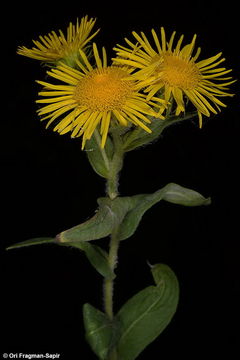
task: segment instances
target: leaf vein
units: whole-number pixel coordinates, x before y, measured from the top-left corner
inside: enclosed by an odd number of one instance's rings
[[[160,302],[162,298],[162,293],[157,300],[150,306],[149,307],[146,311],[131,324],[122,335],[120,338],[120,340],[121,342],[123,338],[126,337],[126,336],[136,324],[144,318],[158,302]]]

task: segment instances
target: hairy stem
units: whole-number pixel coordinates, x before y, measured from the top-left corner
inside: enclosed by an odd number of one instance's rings
[[[113,312],[113,287],[114,283],[112,279],[105,279],[104,286],[104,290],[105,294],[104,299],[105,300],[104,304],[105,308],[105,312],[112,321],[114,315]],[[119,245],[119,242],[117,234],[118,234],[118,227],[116,227],[112,233],[111,236],[109,250],[109,254],[108,259],[111,270],[114,271],[115,268],[117,264],[117,257]]]
[[[118,188],[118,181],[119,173],[122,167],[123,163],[123,154],[124,154],[121,140],[120,136],[118,132],[113,132],[112,135],[114,147],[114,154],[110,164],[109,176],[107,182],[107,186],[106,191],[109,198],[113,200],[119,195]],[[113,305],[113,301],[114,279],[104,279],[104,306],[106,315],[108,316],[111,321],[114,317]],[[116,225],[111,234],[109,249],[108,260],[110,267],[113,272],[116,267],[117,263],[118,251],[119,246],[118,231],[118,225]],[[109,356],[108,360],[117,360],[117,354],[116,349],[113,349]]]
[[[118,188],[119,183],[118,182],[119,172],[121,171],[123,164],[123,154],[124,156],[122,141],[120,136],[118,132],[115,130],[112,134],[114,149],[114,154],[109,166],[109,175],[107,181],[107,186],[106,191],[108,196],[112,199],[116,198],[119,195]]]

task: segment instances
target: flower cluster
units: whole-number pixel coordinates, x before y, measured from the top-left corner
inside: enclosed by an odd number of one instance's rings
[[[220,66],[225,60],[220,53],[207,59],[199,61],[200,47],[194,52],[196,34],[191,42],[182,47],[183,35],[179,38],[174,47],[175,31],[167,42],[165,30],[161,28],[159,37],[156,31],[152,30],[152,43],[143,32],[139,34],[133,32],[134,41],[125,38],[126,46],[118,45],[114,48],[116,55],[109,66],[105,48],[100,53],[95,43],[91,45],[91,51],[89,51],[89,43],[99,30],[91,34],[96,20],[90,19],[86,16],[74,25],[70,22],[66,37],[61,30],[58,36],[54,31],[45,36],[40,36],[39,41],[33,41],[35,46],[31,49],[22,46],[18,50],[18,54],[46,62],[52,66],[51,70],[47,71],[48,76],[56,80],[55,82],[37,81],[43,87],[39,93],[41,98],[36,102],[42,106],[37,110],[42,120],[47,120],[47,127],[57,120],[54,130],[60,134],[71,133],[72,137],[83,136],[82,149],[87,141],[91,138],[95,130],[99,130],[101,137],[101,146],[104,147],[111,127],[118,125],[131,129],[135,127],[140,127],[145,131],[151,133],[150,125],[152,119],[163,119],[172,114],[179,116],[187,111],[187,106],[191,105],[195,108],[198,115],[200,127],[202,126],[202,115],[209,117],[211,113],[215,114],[226,106],[219,98],[232,95],[227,87],[234,82],[228,74],[232,71]]]

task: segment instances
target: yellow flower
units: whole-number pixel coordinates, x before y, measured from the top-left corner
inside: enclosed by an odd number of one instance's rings
[[[39,94],[43,99],[37,100],[37,103],[43,104],[48,104],[38,110],[39,116],[44,116],[42,120],[48,119],[47,127],[60,116],[64,115],[53,130],[61,134],[71,132],[71,137],[77,137],[83,135],[82,149],[84,148],[86,140],[91,138],[96,128],[100,127],[100,133],[102,137],[101,146],[104,148],[111,121],[117,122],[123,126],[128,126],[132,124],[139,126],[150,133],[151,131],[144,123],[152,123],[147,116],[156,117],[163,119],[161,112],[164,112],[165,101],[161,99],[153,97],[151,101],[146,102],[146,95],[140,93],[136,88],[136,80],[129,78],[131,70],[127,67],[119,66],[107,66],[107,55],[103,47],[103,59],[100,58],[99,53],[95,44],[93,44],[93,51],[97,67],[93,68],[84,52],[79,50],[82,60],[77,62],[79,69],[74,69],[65,64],[62,64],[48,72],[48,75],[61,81],[61,84],[55,84],[39,81],[37,82],[45,87]],[[151,105],[159,109],[158,113],[154,111]]]
[[[88,16],[86,16],[81,19],[80,24],[77,18],[76,26],[70,23],[67,29],[67,33],[66,38],[63,32],[59,29],[59,35],[53,31],[47,35],[39,37],[39,40],[33,40],[35,47],[29,49],[23,46],[18,48],[17,53],[24,56],[50,63],[54,63],[64,59],[66,63],[70,66],[75,63],[76,58],[78,58],[79,54],[78,49],[85,49],[87,44],[99,31],[98,30],[90,36],[90,34],[95,24],[96,20],[92,18],[88,21]]]
[[[228,92],[228,86],[235,81],[228,81],[233,78],[224,76],[232,71],[222,67],[217,66],[225,60],[222,56],[222,52],[205,60],[197,61],[201,50],[199,47],[194,55],[193,54],[196,38],[195,34],[191,42],[182,48],[183,34],[179,39],[175,48],[173,46],[175,31],[172,34],[168,43],[166,39],[164,28],[161,28],[161,42],[153,29],[152,32],[155,48],[154,49],[143,32],[140,35],[135,32],[132,33],[135,38],[138,42],[137,46],[127,39],[124,39],[130,47],[119,46],[115,47],[117,58],[114,58],[115,63],[131,66],[137,70],[133,75],[138,80],[141,87],[146,86],[145,90],[148,94],[147,100],[158,93],[163,95],[166,101],[170,101],[175,100],[176,106],[176,116],[185,111],[186,103],[189,99],[198,112],[200,128],[202,125],[202,114],[209,117],[211,112],[215,114],[217,113],[216,109],[220,111],[220,106],[226,106],[219,98],[226,96],[234,96]]]

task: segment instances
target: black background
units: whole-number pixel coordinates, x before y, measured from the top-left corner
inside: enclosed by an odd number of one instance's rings
[[[100,46],[106,46],[109,56],[113,55],[112,48],[117,42],[122,44],[125,36],[130,37],[131,30],[148,32],[164,25],[168,38],[175,29],[179,36],[184,32],[186,41],[190,41],[195,32],[198,36],[197,45],[202,47],[202,59],[223,51],[227,67],[234,69],[233,76],[239,79],[239,48],[238,5],[236,1],[218,2],[205,1],[137,2],[129,1],[75,2],[28,2],[5,4],[2,15],[6,20],[2,29],[2,86],[3,92],[1,128],[2,208],[1,242],[3,262],[2,283],[3,352],[16,353],[61,353],[61,359],[96,359],[84,340],[81,308],[86,301],[97,307],[102,308],[102,280],[82,254],[75,250],[54,246],[41,246],[5,252],[5,247],[19,241],[39,236],[52,236],[91,217],[96,209],[96,199],[105,193],[105,183],[92,170],[78,140],[73,140],[44,129],[37,117],[35,101],[38,87],[34,80],[44,78],[45,71],[37,61],[15,55],[18,45],[32,46],[30,41],[53,30],[66,29],[69,22],[86,15],[98,18],[96,27],[101,27],[101,32],[95,39]],[[239,180],[239,82],[232,86],[236,97],[224,99],[229,106],[218,115],[204,121],[203,129],[199,129],[196,120],[171,127],[165,131],[159,141],[149,146],[127,154],[120,181],[120,191],[123,196],[155,191],[172,181],[212,197],[212,205],[208,207],[186,208],[162,202],[147,212],[134,236],[121,244],[115,289],[115,310],[119,309],[128,298],[152,282],[147,261],[153,264],[160,262],[170,265],[178,277],[181,289],[180,303],[174,319],[162,335],[139,356],[139,360],[149,359],[194,358],[210,356],[216,358],[225,352],[227,360],[237,358],[239,337],[237,311],[239,307]],[[99,242],[106,248],[108,242],[104,240]]]

